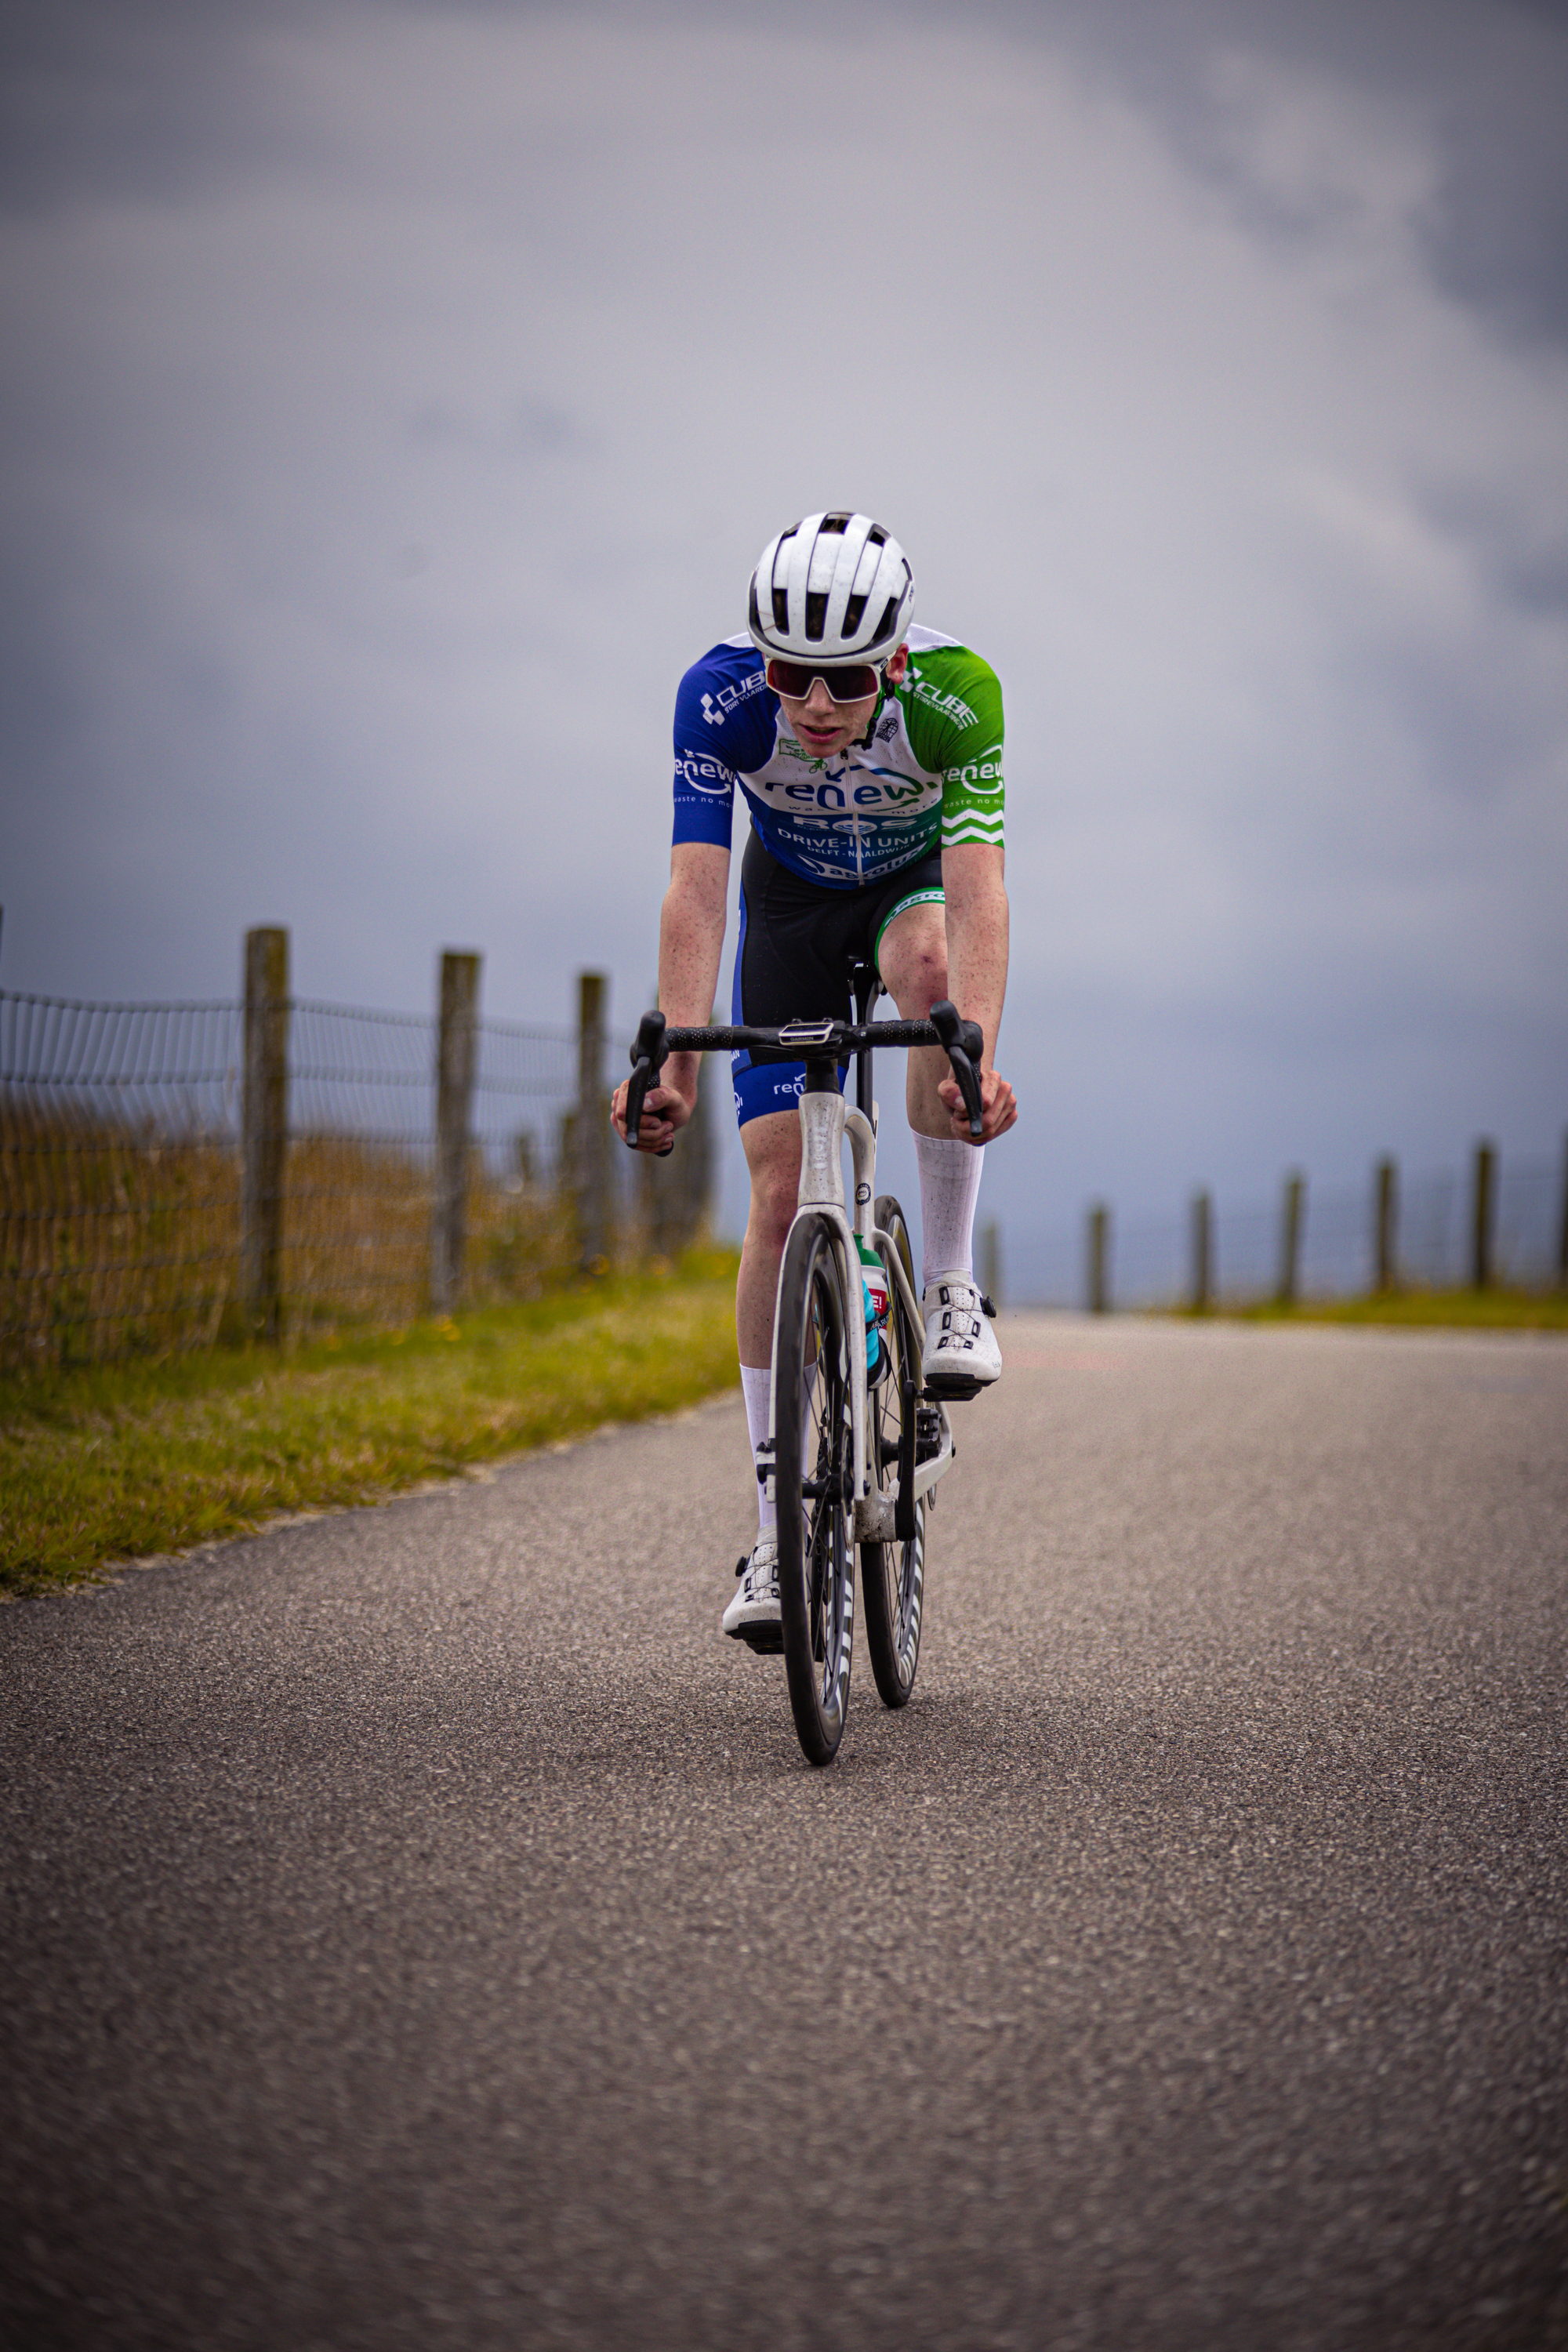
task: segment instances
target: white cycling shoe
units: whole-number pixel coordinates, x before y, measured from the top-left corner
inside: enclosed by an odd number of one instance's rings
[[[1001,1376],[1002,1358],[989,1317],[994,1311],[969,1276],[954,1272],[941,1275],[927,1286],[922,1298],[925,1335],[921,1369],[923,1383],[928,1392],[945,1401],[970,1399]]]
[[[780,1598],[777,1538],[761,1534],[750,1556],[736,1563],[740,1586],[721,1619],[722,1632],[749,1644],[755,1653],[775,1654],[782,1652],[782,1613]]]

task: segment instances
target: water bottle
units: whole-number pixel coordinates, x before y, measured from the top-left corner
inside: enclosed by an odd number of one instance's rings
[[[857,1234],[856,1244],[861,1265],[867,1342],[867,1362],[868,1381],[879,1381],[887,1368],[888,1357],[882,1335],[886,1329],[889,1302],[889,1278],[884,1265],[868,1242]]]

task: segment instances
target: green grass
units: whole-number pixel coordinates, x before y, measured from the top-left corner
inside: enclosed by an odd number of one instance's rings
[[[689,1256],[677,1275],[616,1276],[529,1304],[487,1307],[395,1332],[327,1338],[284,1355],[254,1348],[0,1382],[0,1593],[25,1594],[89,1579],[109,1564],[251,1531],[278,1513],[358,1505],[510,1453],[698,1402],[735,1380],[734,1256],[711,1251]]]
[[[1219,1306],[1214,1312],[1222,1318],[1259,1321],[1304,1321],[1410,1328],[1568,1331],[1568,1295],[1492,1288],[1442,1291],[1410,1290],[1341,1300],[1306,1301],[1289,1307],[1271,1302]],[[1191,1318],[1194,1309],[1177,1310]]]

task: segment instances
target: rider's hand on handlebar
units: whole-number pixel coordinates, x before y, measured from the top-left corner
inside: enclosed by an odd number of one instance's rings
[[[650,1087],[645,1097],[637,1149],[661,1155],[671,1150],[677,1131],[690,1120],[695,1105],[673,1087],[661,1084]],[[626,1110],[629,1081],[623,1081],[613,1095],[610,1113],[611,1122],[620,1139],[626,1140]]]
[[[980,1144],[997,1139],[1016,1123],[1017,1116],[1016,1100],[1010,1084],[993,1068],[983,1066],[978,1073],[981,1093],[983,1132],[979,1137],[971,1137],[967,1117],[957,1081],[950,1076],[939,1085],[938,1093],[952,1119],[952,1133],[955,1139]]]

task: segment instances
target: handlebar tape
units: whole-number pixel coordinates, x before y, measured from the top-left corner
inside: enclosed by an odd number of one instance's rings
[[[977,1024],[963,1021],[950,1000],[940,1000],[931,1007],[931,1023],[946,1052],[967,1114],[971,1138],[978,1138],[983,1132],[982,1107],[977,1066],[983,1051],[983,1035]]]
[[[666,1060],[669,1050],[666,1034],[666,1018],[660,1011],[653,1011],[644,1013],[630,1054],[633,1065],[626,1108],[626,1140],[629,1148],[637,1151],[644,1101],[648,1087]],[[674,1144],[670,1144],[658,1156],[667,1156]]]

